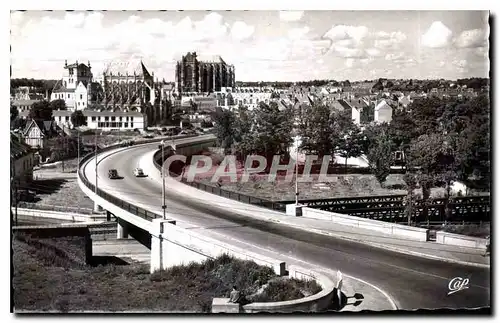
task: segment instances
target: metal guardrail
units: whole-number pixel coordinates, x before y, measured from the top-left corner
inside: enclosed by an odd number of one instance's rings
[[[97,194],[98,196],[130,213],[150,221],[161,216],[161,215],[146,210],[136,206],[105,192],[99,188],[97,188]],[[121,143],[105,147],[97,150],[98,154],[118,148],[158,142],[167,138],[173,139],[170,137],[162,137],[161,139],[157,138],[146,140],[135,141],[131,143]],[[83,184],[88,188],[94,192],[96,192],[95,185],[88,180],[83,172],[82,167],[88,160],[93,159],[96,153],[93,152],[86,155],[81,159],[79,164],[78,175]],[[198,137],[197,135],[187,135],[185,136],[174,136],[173,138],[178,140],[187,138]]]
[[[209,193],[241,202],[253,205],[260,206],[273,210],[284,212],[286,211],[286,205],[282,203],[264,199],[223,189],[219,187],[193,181],[188,181],[184,178],[180,178],[180,182],[184,184],[189,185],[198,189],[203,190]],[[162,166],[161,157],[161,148],[153,156],[154,164],[156,168],[160,171]],[[176,173],[169,170],[169,174],[173,177],[177,177],[181,175]],[[165,156],[164,155],[165,159],[169,156]]]
[[[385,195],[381,196],[323,199],[305,200],[299,200],[300,204],[327,211],[387,222],[408,222],[403,202],[406,195]],[[491,220],[490,196],[468,196],[466,197],[451,197],[448,202],[448,207],[446,198],[433,198],[426,204],[421,200],[415,201],[413,207],[412,222],[443,222],[447,221],[468,222],[486,222]],[[270,209],[285,212],[287,204],[294,204],[296,201],[273,201],[255,197],[223,189],[217,186],[193,181],[188,182],[185,178],[180,178],[182,183],[213,194],[245,203],[264,207]],[[161,171],[161,150],[158,150],[153,156],[155,167]],[[169,170],[170,176],[178,178],[181,174],[176,173]],[[447,206],[450,210],[449,215],[445,216]],[[427,207],[427,213],[423,210]]]
[[[437,222],[453,221],[460,222],[486,222],[491,220],[490,196],[468,196],[464,197],[450,197],[448,202],[446,198],[432,198],[426,203],[422,200],[414,200],[412,216],[411,217],[413,222],[426,222],[424,221]],[[404,200],[405,195],[386,195],[384,196],[342,198],[303,200],[298,202],[309,207],[327,211],[389,222],[405,222],[406,218]],[[294,203],[294,201],[279,201],[283,203]],[[424,208],[427,208],[427,216],[425,213]]]

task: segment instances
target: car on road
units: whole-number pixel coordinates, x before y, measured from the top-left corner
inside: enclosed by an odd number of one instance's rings
[[[120,178],[116,169],[111,169],[108,171],[108,175],[109,179],[116,179]]]
[[[134,171],[134,176],[137,177],[145,177],[144,171],[140,168],[135,168]]]

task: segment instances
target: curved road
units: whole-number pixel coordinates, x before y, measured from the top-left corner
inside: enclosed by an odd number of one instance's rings
[[[490,269],[442,262],[393,252],[354,242],[308,232],[265,221],[243,219],[229,210],[222,212],[201,204],[189,197],[169,194],[167,186],[167,211],[178,215],[177,225],[203,231],[208,236],[225,235],[252,245],[256,248],[270,249],[283,255],[304,261],[311,265],[316,265],[333,270],[338,270],[376,285],[389,293],[400,309],[473,308],[490,306]],[[112,153],[98,160],[98,186],[109,193],[152,211],[161,214],[161,185],[150,178],[135,178],[132,173],[143,155],[157,149],[158,143],[136,147]],[[448,296],[448,282],[455,277],[468,277],[470,281],[470,288]],[[94,161],[83,168],[88,179],[93,183],[95,178]],[[125,178],[118,180],[108,180],[107,171],[113,167]]]

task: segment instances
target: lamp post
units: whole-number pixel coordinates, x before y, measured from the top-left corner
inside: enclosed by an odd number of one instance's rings
[[[161,143],[162,155],[161,167],[162,187],[162,201],[163,217],[164,221],[166,218],[166,212],[165,193],[165,180],[164,161],[164,149],[165,143],[162,139]]]
[[[78,162],[78,167],[80,163],[80,141],[79,130],[77,130],[77,150],[78,150],[77,154]]]
[[[298,205],[298,198],[299,194],[298,189],[298,155],[299,157],[298,150],[298,138],[296,133],[296,140],[295,138],[296,146],[296,153],[295,172],[295,203],[297,207]]]
[[[98,167],[97,154],[97,130],[99,129],[96,129],[94,141],[95,141],[95,192],[94,192],[97,196],[98,190],[97,192],[98,182],[98,172],[97,165]]]

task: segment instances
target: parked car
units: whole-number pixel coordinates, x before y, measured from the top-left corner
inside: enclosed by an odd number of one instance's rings
[[[142,138],[150,139],[155,137],[151,134],[146,134],[142,136],[144,137]]]
[[[120,178],[116,169],[111,169],[108,171],[108,175],[109,179],[116,179]]]
[[[135,168],[134,171],[134,176],[137,177],[144,177],[146,176],[141,168]]]

